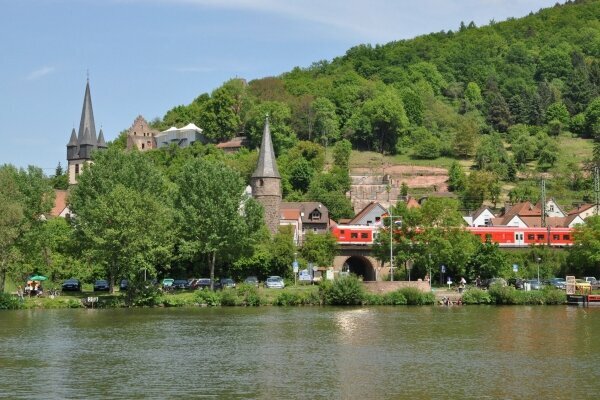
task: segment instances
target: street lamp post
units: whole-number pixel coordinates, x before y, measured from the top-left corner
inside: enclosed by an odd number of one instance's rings
[[[540,279],[540,266],[541,258],[539,257],[536,258],[537,264],[537,281],[539,285]]]
[[[394,282],[393,267],[393,221],[392,210],[392,206],[390,203],[390,273],[391,277],[390,280]]]

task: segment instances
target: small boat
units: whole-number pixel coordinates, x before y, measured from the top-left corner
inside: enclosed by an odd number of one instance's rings
[[[567,304],[571,305],[586,306],[600,306],[600,295],[594,294],[571,294],[567,296]]]

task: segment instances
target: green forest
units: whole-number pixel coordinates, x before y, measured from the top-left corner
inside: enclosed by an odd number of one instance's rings
[[[298,67],[279,76],[252,80],[232,79],[210,93],[201,94],[191,104],[176,106],[151,124],[161,130],[193,122],[203,128],[210,141],[216,143],[241,135],[247,136],[254,147],[259,146],[265,114],[269,113],[277,156],[282,157],[300,141],[309,141],[327,147],[342,139],[349,140],[354,151],[372,151],[385,154],[392,163],[404,162],[440,166],[450,169],[449,189],[459,194],[464,209],[473,210],[485,201],[490,204],[506,201],[538,200],[539,179],[546,176],[548,192],[568,208],[574,203],[593,200],[591,170],[600,160],[600,149],[594,143],[600,135],[600,2],[593,0],[569,1],[524,17],[477,27],[472,23],[460,22],[456,29],[380,45],[357,45],[332,61],[320,60],[305,68]],[[309,183],[321,171],[308,169],[306,160],[294,160],[283,168],[285,184],[283,196],[295,199],[317,200],[308,193]]]

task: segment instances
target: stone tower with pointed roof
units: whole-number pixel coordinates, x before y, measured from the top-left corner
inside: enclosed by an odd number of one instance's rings
[[[69,184],[77,184],[77,177],[81,172],[84,164],[91,162],[91,152],[97,149],[104,149],[107,147],[102,129],[96,137],[96,131],[93,111],[89,83],[88,79],[86,87],[78,134],[76,134],[74,127],[71,133],[70,139],[67,145],[67,158],[68,164]]]
[[[281,191],[281,177],[278,171],[271,137],[268,116],[265,122],[264,131],[256,169],[252,175],[251,180],[252,194],[255,199],[261,203],[264,209],[265,221],[272,234],[274,234],[278,231],[280,215],[280,209],[282,196]]]

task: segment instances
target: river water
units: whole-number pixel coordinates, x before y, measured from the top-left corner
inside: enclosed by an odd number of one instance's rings
[[[131,399],[152,398],[297,399],[464,399],[591,399],[600,397],[600,308],[582,308],[563,306],[522,306],[400,307],[356,308],[300,307],[69,310],[0,311],[0,399]]]

